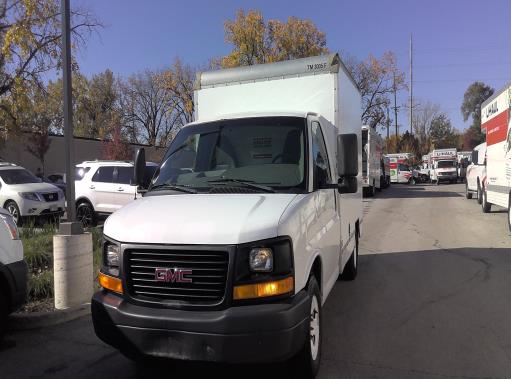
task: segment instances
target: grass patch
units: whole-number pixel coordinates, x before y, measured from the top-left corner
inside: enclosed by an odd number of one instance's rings
[[[41,228],[36,228],[32,225],[20,229],[20,237],[22,241],[24,249],[24,257],[28,267],[28,294],[27,301],[28,303],[44,301],[49,299],[53,299],[54,293],[53,270],[53,237],[57,231],[54,225],[46,225]],[[95,288],[99,288],[97,280],[97,276],[101,263],[102,228],[98,227],[88,231],[92,234],[93,250],[93,264]]]

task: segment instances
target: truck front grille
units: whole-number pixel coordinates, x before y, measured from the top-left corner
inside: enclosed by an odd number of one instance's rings
[[[126,266],[126,275],[128,288],[131,298],[154,302],[173,302],[205,304],[218,304],[224,299],[227,279],[229,255],[227,251],[178,250],[156,249],[133,249],[124,251]],[[180,277],[180,272],[185,274]]]

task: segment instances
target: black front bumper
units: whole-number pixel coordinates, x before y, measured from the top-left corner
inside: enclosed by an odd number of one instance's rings
[[[220,311],[196,311],[143,307],[129,303],[120,296],[101,290],[93,296],[91,306],[93,322],[97,336],[105,342],[126,353],[185,360],[208,361],[238,363],[280,361],[292,357],[302,348],[308,334],[309,298],[303,290],[292,298],[274,303],[252,305],[234,306]]]
[[[27,292],[27,266],[26,261],[23,260],[5,265],[0,265],[0,285],[3,283],[8,287],[4,289],[6,291],[9,297],[9,305],[10,307],[9,312],[13,312],[21,307],[25,303]],[[0,288],[1,291],[4,288]]]

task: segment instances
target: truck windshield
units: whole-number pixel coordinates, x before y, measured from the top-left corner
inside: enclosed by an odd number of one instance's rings
[[[454,167],[454,161],[438,161],[438,168],[450,168]]]
[[[193,125],[184,128],[178,133],[166,154],[150,189],[166,185],[183,186],[206,192],[215,187],[230,185],[236,186],[243,182],[270,187],[277,191],[305,191],[305,122],[304,118],[288,117],[269,117],[265,118],[236,119]]]

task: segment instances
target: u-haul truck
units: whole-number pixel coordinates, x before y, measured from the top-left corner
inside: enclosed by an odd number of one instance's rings
[[[380,135],[376,131],[375,129],[367,125],[362,125],[362,180],[364,192],[365,192],[370,196],[374,196],[376,190],[380,191],[384,185],[383,181],[384,181],[382,170],[383,141]]]
[[[397,153],[393,154],[387,154],[386,157],[388,157],[390,161],[390,173],[391,183],[408,183],[411,181],[413,174],[409,166],[409,161],[412,157],[412,153]]]
[[[486,132],[486,141],[487,145],[486,156],[486,180],[483,184],[482,199],[482,204],[483,212],[490,212],[492,203],[508,209],[508,224],[511,231],[511,214],[509,210],[510,206],[511,186],[511,146],[510,123],[511,87],[511,82],[508,85],[496,93],[482,104],[481,109],[481,129]]]
[[[440,182],[448,182],[453,183],[457,182],[458,177],[457,170],[457,152],[456,148],[449,148],[445,149],[437,149],[432,151],[431,156],[432,161],[431,182],[433,183],[440,184]]]

